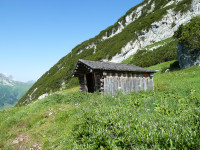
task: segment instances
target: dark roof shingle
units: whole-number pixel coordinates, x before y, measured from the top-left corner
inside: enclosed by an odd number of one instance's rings
[[[80,62],[84,64],[94,70],[100,70],[115,71],[125,71],[136,72],[140,72],[155,73],[155,71],[139,67],[134,65],[126,64],[114,63],[108,62],[92,61],[85,60],[79,59],[79,63]]]

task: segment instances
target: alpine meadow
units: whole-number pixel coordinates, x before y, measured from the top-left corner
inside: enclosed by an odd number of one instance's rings
[[[19,101],[14,107],[0,112],[0,150],[12,150],[31,149],[38,150],[42,149],[47,150],[68,150],[72,149],[77,150],[100,149],[98,150],[146,149],[159,150],[188,149],[197,150],[200,146],[200,48],[199,40],[200,30],[200,0],[144,0],[143,2],[127,11],[115,24],[102,31],[96,36],[78,45],[62,58],[35,83]],[[149,89],[124,93],[120,89],[114,94],[107,94],[97,91],[93,93],[85,92],[81,92],[81,83],[80,78],[72,77],[80,59],[112,63],[117,63],[135,65],[151,71],[151,78],[154,84],[153,90]],[[110,76],[116,76],[113,72]],[[84,75],[84,81],[88,78]],[[186,63],[190,63],[188,67]]]

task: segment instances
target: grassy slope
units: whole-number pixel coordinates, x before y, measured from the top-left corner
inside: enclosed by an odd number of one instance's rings
[[[72,72],[78,60],[79,59],[96,60],[100,60],[104,58],[110,59],[118,53],[120,53],[122,48],[129,42],[137,40],[137,35],[140,34],[142,30],[150,28],[152,23],[163,18],[161,17],[166,14],[168,9],[174,8],[177,11],[185,11],[189,9],[191,4],[191,0],[184,0],[175,5],[175,4],[162,8],[170,1],[166,0],[155,0],[155,10],[151,13],[147,13],[151,8],[153,1],[149,3],[143,8],[141,17],[136,20],[127,26],[122,32],[111,38],[103,41],[101,41],[102,37],[106,35],[106,33],[111,34],[113,29],[117,29],[119,25],[118,22],[99,33],[96,37],[90,39],[76,46],[69,54],[64,57],[48,71],[35,83],[32,87],[22,98],[17,105],[24,105],[29,103],[33,100],[35,100],[40,96],[45,93],[53,92],[58,91],[62,87],[62,83],[65,82],[67,87],[73,87],[78,85],[77,79],[71,77]],[[125,17],[138,7],[148,2],[148,0],[144,0],[142,3],[132,8],[123,16],[118,20],[124,24],[125,22]],[[85,47],[93,43],[97,45],[96,49],[96,53],[94,55],[94,48],[89,49],[85,49]],[[77,55],[80,50],[84,50],[81,54]],[[31,93],[32,95],[32,100],[28,100]],[[166,61],[171,60],[167,58]]]
[[[158,148],[197,149],[200,145],[200,94],[200,67],[192,67],[187,69],[174,71],[167,73],[158,72],[154,75],[155,91],[150,91],[130,94],[126,95],[120,94],[117,96],[106,96],[104,97],[97,93],[91,94],[83,93],[79,93],[77,88],[60,92],[41,100],[27,106],[17,107],[0,113],[0,148],[11,149],[30,147],[37,144],[44,149],[97,149],[95,148],[118,149],[122,148],[129,149],[134,147],[137,149],[160,149]],[[149,69],[161,70],[170,66],[173,61],[150,67]],[[24,140],[16,144],[12,142],[21,138]]]

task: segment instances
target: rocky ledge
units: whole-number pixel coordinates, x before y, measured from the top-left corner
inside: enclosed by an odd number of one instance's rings
[[[200,49],[198,50],[192,50],[189,48],[184,46],[179,43],[177,47],[177,55],[179,62],[179,64],[181,68],[185,68],[193,66],[200,66]]]

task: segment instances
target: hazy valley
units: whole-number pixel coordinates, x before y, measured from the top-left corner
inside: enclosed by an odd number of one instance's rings
[[[0,110],[7,109],[13,107],[19,100],[28,90],[33,84],[33,82],[29,82],[25,83],[17,81],[11,76],[7,76],[3,74],[0,73]]]

